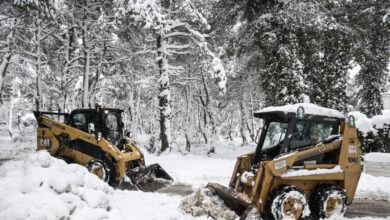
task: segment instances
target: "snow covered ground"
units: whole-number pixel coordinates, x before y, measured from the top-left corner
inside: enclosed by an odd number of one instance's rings
[[[14,144],[10,139],[2,138],[0,144],[0,158],[10,157],[15,159],[5,162],[0,167],[0,219],[58,219],[62,218],[83,219],[206,219],[205,215],[197,218],[182,212],[179,206],[183,200],[183,196],[160,193],[147,193],[136,191],[125,191],[112,188],[99,180],[93,175],[87,172],[86,168],[73,164],[69,165],[60,160],[51,157],[45,152],[34,152],[35,144],[34,139],[21,143]],[[234,166],[236,155],[253,150],[253,146],[247,147],[240,147],[234,143],[221,144],[216,149],[216,154],[210,157],[194,154],[183,155],[178,153],[164,154],[160,156],[146,154],[147,164],[158,163],[175,179],[176,183],[191,184],[194,191],[201,188],[210,181],[216,182],[227,185]],[[356,198],[390,200],[390,178],[378,177],[362,174],[356,194]],[[363,220],[368,218],[357,218]]]

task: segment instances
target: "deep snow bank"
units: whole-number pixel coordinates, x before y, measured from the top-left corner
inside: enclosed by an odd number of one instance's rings
[[[171,196],[166,194],[152,193],[147,193],[136,191],[129,191],[115,190],[105,183],[99,180],[96,176],[89,173],[86,168],[75,164],[67,164],[63,161],[52,157],[45,151],[30,153],[19,160],[9,161],[0,166],[0,219],[95,219],[193,219],[192,216],[182,214],[179,210],[178,207],[182,198],[179,196]]]
[[[74,164],[68,165],[63,161],[53,158],[46,152],[41,151],[28,155],[22,160],[8,162],[0,167],[0,218],[11,219],[57,219],[71,217],[82,219],[99,219],[108,217],[108,213],[112,208],[109,197],[113,193],[113,189],[88,172],[85,168]]]
[[[370,152],[372,153],[368,153],[363,156],[365,161],[376,162],[386,163],[390,163],[390,153],[384,153],[374,152]]]
[[[386,177],[379,177],[374,176],[364,173],[362,173],[358,184],[357,189],[355,196],[357,198],[370,199],[381,200],[385,200],[390,201],[390,178]]]

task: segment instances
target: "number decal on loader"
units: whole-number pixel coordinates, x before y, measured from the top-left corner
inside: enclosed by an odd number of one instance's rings
[[[45,147],[50,148],[51,146],[51,139],[41,139],[40,141],[40,145],[41,147]]]
[[[275,166],[275,170],[281,169],[282,168],[286,166],[286,160],[281,160],[283,161],[276,162],[274,166]]]
[[[348,157],[348,162],[351,163],[358,163],[358,158],[356,157]]]

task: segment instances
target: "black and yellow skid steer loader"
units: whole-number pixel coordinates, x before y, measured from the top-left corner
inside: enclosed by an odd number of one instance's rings
[[[278,107],[267,108],[254,114],[255,116],[261,118],[264,122],[260,138],[255,152],[239,156],[237,160],[228,188],[216,183],[210,183],[206,186],[224,201],[226,205],[236,212],[243,220],[252,213],[259,213],[262,218],[267,217],[275,219],[298,219],[310,215],[316,219],[345,215],[348,205],[352,203],[361,172],[360,150],[353,115],[346,120],[342,114],[334,110],[320,107],[310,104],[300,104]]]
[[[69,163],[76,163],[87,167],[90,172],[95,174],[102,180],[112,185],[127,188],[136,189],[144,191],[154,191],[168,184],[173,181],[169,174],[158,164],[145,166],[144,155],[137,146],[135,141],[130,138],[130,134],[124,134],[124,125],[121,115],[123,111],[119,109],[105,108],[98,106],[92,109],[79,109],[73,110],[70,114],[64,113],[34,111],[34,114],[38,122],[37,139],[37,150],[46,150],[53,156],[64,160]]]

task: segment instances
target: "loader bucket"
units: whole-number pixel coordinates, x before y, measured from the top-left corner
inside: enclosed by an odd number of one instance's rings
[[[226,206],[228,207],[237,214],[237,215],[242,216],[247,209],[251,207],[251,203],[246,201],[239,196],[235,191],[231,189],[221,185],[217,183],[208,183],[206,187],[206,188],[210,189],[212,193],[216,195],[223,200]]]
[[[158,164],[151,164],[153,165],[145,166],[137,167],[137,168],[127,171],[127,175],[130,179],[132,183],[130,183],[133,187],[135,189],[147,192],[153,192],[164,187],[173,182],[173,180],[171,176]]]

